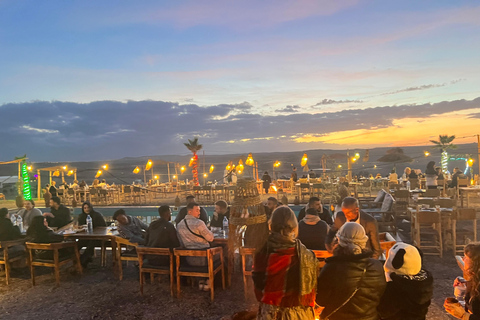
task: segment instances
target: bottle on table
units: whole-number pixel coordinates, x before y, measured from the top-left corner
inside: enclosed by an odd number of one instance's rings
[[[406,183],[407,190],[410,190],[411,186],[411,183],[408,179]]]
[[[92,219],[90,215],[87,215],[86,221],[87,225],[87,232],[89,233],[93,232],[93,224]]]
[[[15,214],[11,213],[10,219],[13,225],[15,226],[17,225],[17,221],[16,216]]]
[[[22,231],[23,233],[23,220],[21,216],[19,215],[17,215],[16,221],[16,225],[17,225],[21,233]]]
[[[228,218],[225,216],[223,220],[223,229],[224,235],[227,235],[228,234],[229,224]]]

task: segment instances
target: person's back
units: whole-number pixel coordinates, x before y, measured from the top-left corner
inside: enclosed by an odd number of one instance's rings
[[[60,204],[60,200],[56,197],[52,197],[53,202],[57,204],[52,204],[54,205],[58,205],[58,207],[51,206],[50,211],[53,216],[53,217],[48,216],[47,219],[49,226],[52,227],[60,228],[66,225],[72,221],[70,211],[67,207],[62,204]]]
[[[318,221],[314,224],[308,224],[303,220],[301,220],[298,225],[298,238],[308,249],[313,250],[326,250],[325,243],[325,239],[327,235],[328,231],[328,226],[326,222],[321,220]]]
[[[159,219],[152,222],[147,230],[145,238],[145,246],[149,247],[166,248],[175,248],[180,246],[177,235],[175,227],[169,222],[163,219]]]
[[[144,230],[148,229],[148,226],[147,226],[137,218],[133,216],[126,216],[127,222],[126,224],[118,224],[118,230],[119,234],[123,237],[134,243],[144,244]]]
[[[20,238],[21,234],[19,229],[18,227],[13,225],[12,221],[9,218],[5,217],[8,215],[8,210],[7,208],[4,208],[0,209],[0,241],[5,241],[14,240]]]

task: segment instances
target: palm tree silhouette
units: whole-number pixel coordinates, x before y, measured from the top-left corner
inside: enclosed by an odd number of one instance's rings
[[[197,152],[202,149],[203,146],[200,144],[198,144],[198,137],[196,137],[192,140],[188,139],[188,143],[184,143],[184,144],[192,153],[193,154],[192,169],[193,180],[195,185],[199,185],[198,176],[198,157]]]
[[[439,139],[438,141],[432,140],[429,141],[435,145],[433,148],[441,151],[441,161],[442,171],[445,173],[449,172],[448,169],[448,154],[447,150],[451,149],[455,149],[458,147],[451,142],[455,139],[455,135],[450,136],[448,135],[439,135]]]

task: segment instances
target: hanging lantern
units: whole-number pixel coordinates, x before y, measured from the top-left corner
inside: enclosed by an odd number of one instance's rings
[[[145,167],[146,172],[147,171],[151,169],[153,164],[152,160],[150,159],[149,159]]]
[[[244,170],[244,167],[243,162],[240,158],[238,165],[237,166],[237,171],[239,170],[240,172]]]
[[[281,164],[281,162],[277,160],[277,162],[276,160],[273,166],[276,168],[278,168]]]
[[[98,170],[96,175],[95,178],[97,178],[101,176],[102,174],[102,170]]]
[[[301,161],[301,166],[306,166],[308,161],[308,158],[306,153],[304,153],[304,154]]]
[[[135,168],[133,171],[134,174],[138,174],[140,172],[140,168],[138,166],[136,167]]]
[[[245,162],[246,165],[251,166],[254,164],[254,159],[253,161],[252,153],[249,153],[247,158]]]
[[[52,175],[56,177],[60,176],[60,172],[61,171],[57,170],[55,171],[54,171]]]
[[[108,170],[109,167],[108,164],[106,164],[101,167],[105,170]]]
[[[189,162],[189,167],[193,167],[192,166],[195,160],[194,157],[192,157]]]
[[[233,169],[231,160],[227,165],[226,168],[227,171],[229,171]]]
[[[209,173],[212,173],[213,172],[215,168],[213,164],[210,166]]]
[[[180,169],[181,173],[183,174],[186,169],[185,165],[184,167],[183,165]]]
[[[74,172],[73,170],[69,170],[67,174],[67,176],[71,176],[75,173]]]

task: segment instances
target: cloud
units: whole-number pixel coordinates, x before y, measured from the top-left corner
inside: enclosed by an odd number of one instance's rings
[[[414,91],[425,90],[433,88],[443,87],[451,84],[455,84],[459,82],[466,80],[464,79],[456,79],[458,80],[453,80],[447,83],[437,84],[431,84],[418,86],[405,88],[403,89],[385,93],[381,94],[380,95],[380,96],[396,94],[398,93]]]
[[[26,152],[33,161],[103,160],[120,158],[128,156],[179,154],[189,153],[182,143],[198,135],[207,153],[231,153],[288,150],[297,150],[307,143],[317,139],[316,147],[326,146],[321,138],[333,133],[338,134],[344,132],[343,138],[355,132],[368,132],[384,128],[390,134],[402,135],[400,124],[411,121],[415,122],[420,134],[422,130],[416,119],[426,119],[455,112],[466,116],[480,112],[480,98],[472,100],[459,100],[428,104],[390,106],[315,113],[302,112],[297,105],[290,105],[281,110],[292,110],[297,112],[280,112],[272,114],[255,114],[256,107],[247,102],[215,105],[202,107],[194,104],[147,100],[143,101],[97,101],[89,103],[81,103],[54,101],[39,101],[0,105],[0,134],[2,138],[2,161]],[[331,143],[341,145],[344,141],[340,139]],[[385,143],[388,144],[389,136],[385,135]],[[461,126],[469,126],[464,121]]]
[[[301,108],[297,105],[295,105],[293,106],[289,105],[282,109],[278,109],[274,111],[276,112],[285,113],[291,113],[298,112],[298,108],[299,109]]]
[[[319,102],[312,106],[312,107],[324,105],[338,104],[353,103],[363,103],[363,101],[361,100],[337,100],[327,99],[323,99],[323,100]]]

